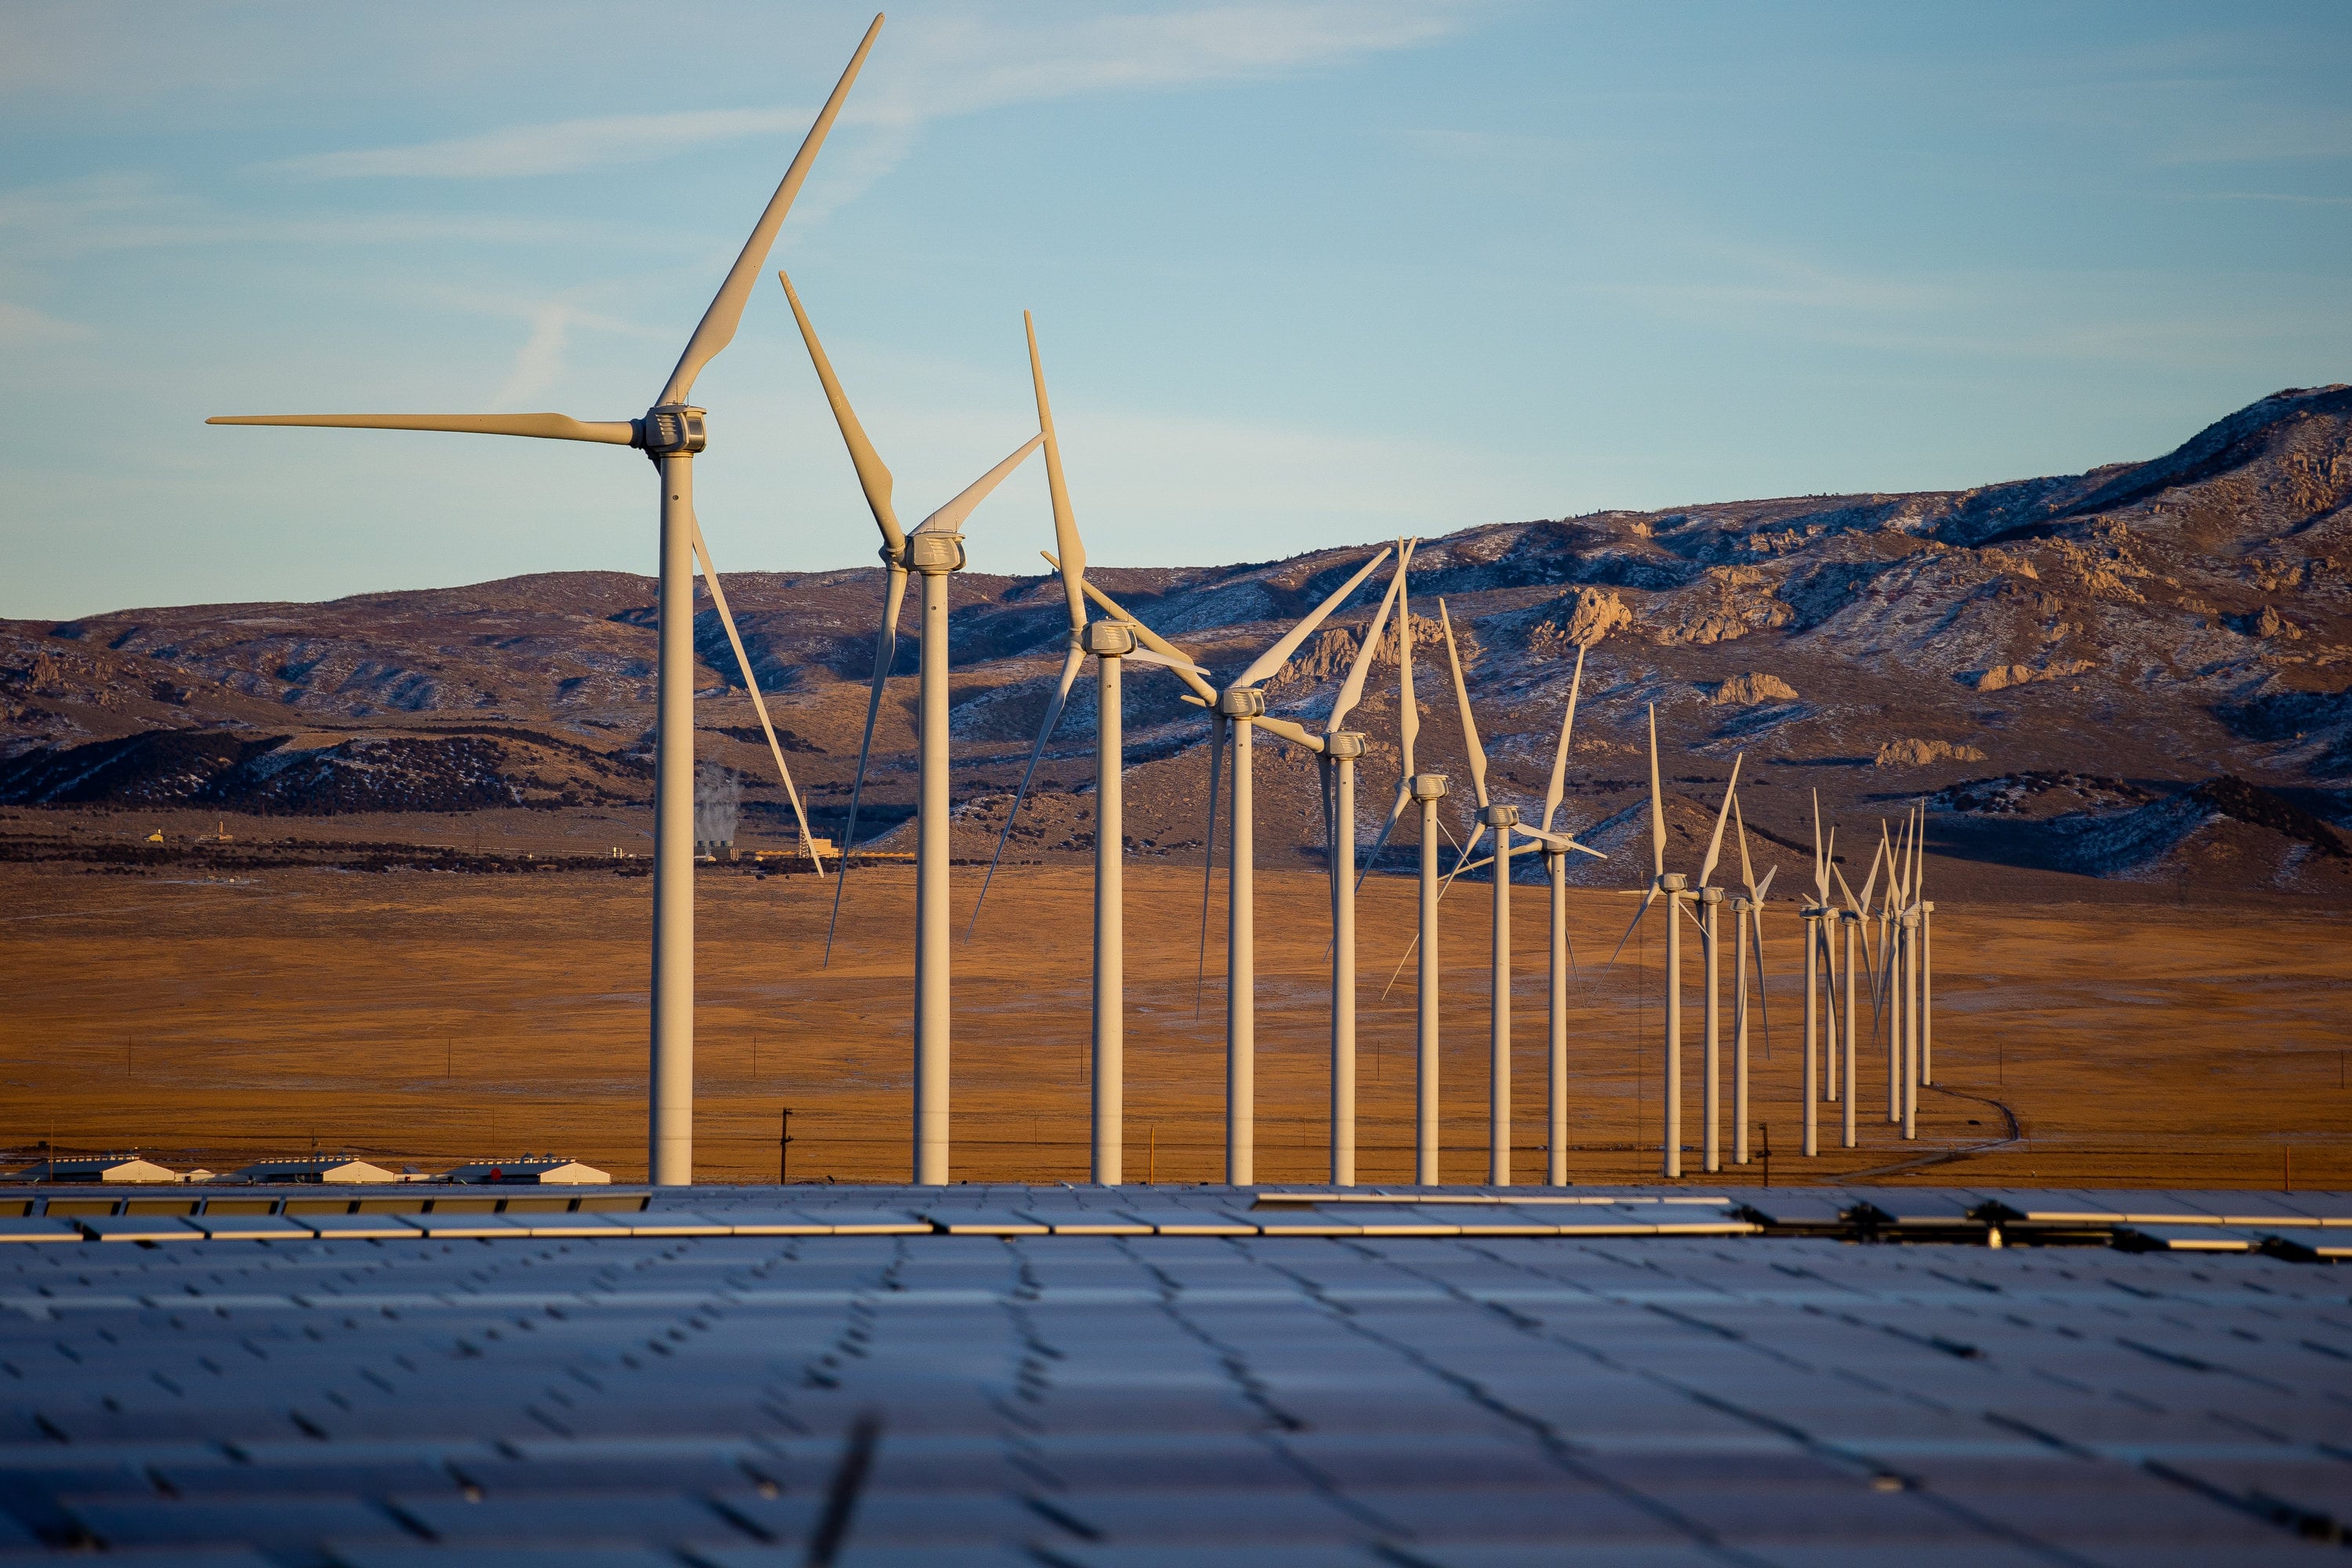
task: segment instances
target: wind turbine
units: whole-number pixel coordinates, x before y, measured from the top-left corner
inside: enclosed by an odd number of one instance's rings
[[[1842,981],[1843,1028],[1845,1045],[1843,1067],[1842,1146],[1849,1148],[1857,1146],[1856,1063],[1860,1044],[1856,982],[1858,968],[1856,943],[1859,935],[1864,950],[1860,963],[1868,963],[1867,938],[1864,931],[1869,897],[1875,882],[1879,863],[1875,855],[1862,897],[1857,898],[1839,869],[1831,868],[1847,907],[1834,917],[1843,933],[1843,956],[1838,971]],[[1839,1005],[1838,995],[1832,994],[1832,1005]]]
[[[1671,1180],[1681,1176],[1681,1076],[1680,916],[1688,884],[1685,875],[1664,870],[1665,828],[1656,743],[1654,704],[1649,705],[1651,835],[1654,874],[1640,906],[1609,962],[1612,964],[1658,896],[1664,893],[1668,901],[1665,960],[1663,1165],[1663,1175]]]
[[[1720,1016],[1719,917],[1726,894],[1709,882],[1719,858],[1725,829],[1735,802],[1737,781],[1744,753],[1736,754],[1733,770],[1727,782],[1708,849],[1703,861],[1696,893],[1703,913],[1698,921],[1702,935],[1705,994],[1703,1008],[1704,1064],[1703,1105],[1705,1122],[1703,1140],[1703,1169],[1710,1174],[1720,1171]]]
[[[835,904],[837,920],[864,775],[882,693],[896,655],[896,625],[908,572],[920,576],[915,979],[913,1181],[919,1185],[945,1184],[950,1179],[950,752],[948,724],[948,579],[966,563],[961,528],[970,515],[1045,438],[1041,431],[910,531],[901,531],[892,501],[893,479],[858,421],[788,275],[778,274],[883,541],[882,556],[887,571],[883,615]]]
[[[1402,599],[1413,541],[1399,540],[1397,567],[1391,584],[1367,630],[1324,727],[1319,762],[1325,787],[1327,867],[1330,879],[1333,930],[1330,1093],[1330,1179],[1335,1185],[1354,1185],[1356,1178],[1356,963],[1355,900],[1359,882],[1355,868],[1355,764],[1365,752],[1365,736],[1344,729],[1344,721],[1360,700],[1365,681],[1391,610]]]
[[[1131,627],[1139,642],[1163,658],[1192,692],[1183,700],[1212,712],[1210,814],[1203,895],[1203,946],[1210,880],[1213,873],[1215,810],[1225,726],[1231,726],[1234,757],[1229,848],[1227,1045],[1226,1184],[1244,1186],[1255,1182],[1255,1065],[1254,799],[1252,788],[1252,730],[1260,727],[1319,756],[1326,742],[1295,721],[1269,715],[1259,684],[1279,671],[1294,651],[1391,552],[1385,545],[1373,557],[1221,690],[1202,677],[1195,660],[1144,626],[1090,582],[1082,584],[1087,598]]]
[[[207,424],[290,426],[475,433],[590,442],[638,448],[656,463],[659,477],[659,595],[656,693],[655,910],[652,961],[648,1120],[649,1178],[654,1184],[684,1184],[692,1181],[693,1042],[693,546],[697,527],[692,500],[692,459],[707,447],[705,411],[688,402],[696,377],[731,342],[763,262],[877,35],[883,18],[877,15],[652,406],[638,419],[583,422],[554,413],[486,415],[312,415],[214,417]]]
[[[1830,880],[1834,860],[1834,830],[1824,845],[1817,789],[1813,794],[1813,860],[1814,900],[1799,910],[1802,925],[1805,970],[1803,1094],[1803,1154],[1809,1158],[1818,1155],[1818,1106],[1820,1098],[1821,995],[1821,963],[1827,942],[1820,922],[1835,914],[1830,900]]]
[[[1565,836],[1552,836],[1554,818],[1564,797],[1565,773],[1587,646],[1580,642],[1570,690],[1546,797],[1544,815],[1538,838],[1545,844],[1544,857],[1550,889],[1549,959],[1548,1184],[1567,1185],[1567,984],[1573,956],[1567,928],[1567,851],[1571,849],[1599,858],[1606,858]]]
[[[1905,880],[1908,857],[1906,816],[1905,841],[1891,841],[1885,824],[1882,820],[1882,848],[1888,868],[1888,886],[1878,911],[1882,936],[1882,973],[1879,989],[1888,1029],[1890,1089],[1906,1141],[1916,1139],[1916,1065],[1906,1027],[1901,994],[1905,946],[1902,917],[1907,907]]]
[[[1123,751],[1121,664],[1127,659],[1165,664],[1169,660],[1137,644],[1136,628],[1123,618],[1089,621],[1086,612],[1084,545],[1071,510],[1033,320],[1024,313],[1058,553],[1044,552],[1061,578],[1070,626],[1063,667],[967,928],[975,925],[1022,802],[1087,655],[1097,659],[1097,811],[1092,1028],[1091,1179],[1098,1184],[1118,1184],[1123,1179]]]
[[[1915,987],[1918,995],[1918,1043],[1922,1085],[1933,1085],[1931,977],[1929,938],[1933,903],[1924,900],[1924,847],[1926,806],[1923,802],[1916,809],[1917,830],[1914,841],[1914,869],[1910,888],[1917,924],[1917,952],[1915,963]]]
[[[1437,947],[1439,899],[1437,803],[1445,797],[1449,786],[1446,775],[1417,772],[1415,748],[1420,724],[1412,672],[1412,650],[1414,639],[1409,604],[1409,542],[1397,579],[1398,707],[1401,772],[1396,799],[1358,881],[1376,864],[1409,802],[1418,807],[1419,826],[1417,947],[1415,1146],[1414,1184],[1427,1186],[1440,1184],[1440,975]]]
[[[1510,863],[1514,828],[1532,841],[1528,847],[1562,854],[1571,848],[1584,848],[1570,838],[1549,832],[1550,808],[1542,830],[1523,826],[1517,807],[1492,801],[1486,784],[1488,760],[1476,728],[1446,606],[1440,598],[1441,622],[1475,793],[1479,805],[1478,827],[1463,851],[1465,858],[1475,847],[1480,834],[1491,827],[1496,838],[1489,858],[1494,868],[1490,997],[1490,1152],[1488,1185],[1510,1185],[1511,1121]],[[1556,756],[1551,807],[1556,807],[1567,741],[1566,726]],[[1564,1115],[1564,1087],[1552,1107],[1556,1115]],[[1564,944],[1564,925],[1557,915],[1554,923]],[[1455,876],[1478,863],[1456,864]],[[1564,1030],[1564,1005],[1554,1012]]]
[[[1760,939],[1763,906],[1779,867],[1769,868],[1760,885],[1754,877],[1742,812],[1733,797],[1734,824],[1739,849],[1744,896],[1730,900],[1735,912],[1736,996],[1734,1033],[1734,1163],[1748,1164],[1749,1046],[1748,971],[1750,943],[1754,947],[1759,1000],[1765,1003],[1765,1021],[1769,1046],[1769,1000]]]

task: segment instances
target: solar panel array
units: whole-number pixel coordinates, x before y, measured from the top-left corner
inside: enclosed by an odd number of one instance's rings
[[[805,1562],[832,1507],[844,1564],[2154,1564],[2317,1561],[2352,1510],[2352,1317],[2342,1274],[2276,1256],[1982,1245],[2001,1215],[2021,1237],[2078,1238],[2099,1194],[2025,1194],[2052,1218],[1987,1209],[1985,1194],[1862,1189],[1741,1195],[1787,1220],[1685,1192],[1234,1193],[1227,1189],[815,1188],[666,1191],[640,1214],[350,1215],[358,1227],[311,1235],[312,1215],[172,1216],[79,1216],[75,1224],[170,1237],[0,1247],[0,1563],[98,1546],[134,1562],[253,1565],[656,1564],[733,1568]],[[2251,1194],[2138,1194],[2105,1226],[2230,1231]],[[2324,1238],[2336,1198],[2294,1194],[2273,1229]],[[1514,1215],[1621,1226],[1619,1235],[1513,1231]],[[1932,1232],[1976,1246],[1853,1244]],[[866,1415],[879,1423],[866,1466],[855,1433]]]

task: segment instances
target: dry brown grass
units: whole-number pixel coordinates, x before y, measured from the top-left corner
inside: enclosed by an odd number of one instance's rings
[[[274,869],[236,882],[91,876],[65,866],[0,866],[9,979],[3,1139],[81,1149],[140,1147],[218,1168],[265,1153],[349,1149],[398,1163],[553,1149],[641,1178],[648,880],[580,871],[511,878]],[[2289,1150],[2296,1184],[2352,1186],[2352,1092],[2342,1077],[2352,963],[2343,917],[2281,905],[2208,916],[2188,909],[1940,905],[1937,1062],[1949,1088],[2011,1106],[2027,1140],[1916,1173],[1922,1182],[2276,1186]],[[911,872],[859,871],[831,968],[817,967],[830,884],[707,872],[700,886],[698,1172],[709,1180],[773,1180],[779,1107],[794,1108],[793,1175],[902,1181],[907,1173]],[[955,1173],[969,1180],[1084,1180],[1090,877],[1083,868],[1017,868],[1000,875],[979,937],[956,950]],[[1223,1053],[1218,939],[1195,1016],[1198,871],[1138,866],[1129,879],[1128,1171],[1170,1182],[1215,1179],[1222,1151]],[[1631,910],[1622,896],[1578,893],[1570,915],[1584,981],[1571,994],[1571,1175],[1581,1181],[1649,1180],[1656,1170],[1658,927],[1605,978],[1594,973]],[[1261,875],[1259,1178],[1304,1183],[1326,1176],[1326,924],[1318,877]],[[1779,1183],[1832,1179],[2000,1136],[2000,1113],[1979,1101],[1930,1092],[1912,1146],[1883,1123],[1884,1085],[1864,1056],[1861,1149],[1801,1160],[1794,918],[1779,915],[1769,941],[1776,977],[1770,1058],[1758,1051],[1756,1120],[1769,1124]],[[1383,877],[1364,888],[1360,1177],[1401,1181],[1411,1173],[1412,975],[1380,995],[1412,923],[1411,883]],[[1485,1173],[1488,888],[1465,885],[1448,900],[1444,1174],[1475,1181]],[[1517,1175],[1539,1180],[1544,1106],[1544,889],[1517,889]],[[1685,1068],[1689,1142],[1698,1137],[1696,965],[1693,959]],[[978,873],[957,872],[959,900],[970,900]]]

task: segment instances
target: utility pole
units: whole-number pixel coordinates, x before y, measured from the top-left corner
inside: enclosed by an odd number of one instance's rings
[[[780,1138],[779,1142],[780,1166],[779,1185],[789,1185],[789,1145],[793,1140],[789,1131],[789,1121],[793,1112],[790,1107],[782,1107],[781,1110]]]

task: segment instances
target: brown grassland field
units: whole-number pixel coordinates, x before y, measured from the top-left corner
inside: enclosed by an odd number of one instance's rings
[[[169,1163],[226,1169],[263,1155],[348,1151],[398,1167],[551,1150],[642,1180],[649,880],[599,867],[520,877],[281,868],[241,875],[102,876],[68,863],[0,864],[6,985],[0,1141],[26,1161],[42,1139],[67,1152],[141,1149]],[[1945,1184],[2352,1187],[2352,954],[2343,912],[2290,903],[2024,904],[1938,897],[1935,1089],[1922,1095],[1917,1143],[1904,1145],[1885,1122],[1883,1055],[1861,1058],[1861,1147],[1836,1149],[1835,1107],[1822,1108],[1822,1157],[1802,1160],[1796,921],[1784,902],[1769,926],[1770,1047],[1757,1039],[1753,1120],[1768,1127],[1775,1183],[1898,1179]],[[901,1182],[908,1173],[911,868],[857,869],[830,967],[819,967],[831,882],[709,867],[698,879],[698,1175],[732,1183],[775,1179],[780,1109],[793,1108],[793,1177]],[[958,868],[953,1128],[959,1180],[1051,1182],[1086,1179],[1091,872],[1084,867],[1021,866],[1001,872],[976,937],[961,939],[979,869]],[[1127,1167],[1131,1179],[1207,1182],[1220,1175],[1223,1108],[1222,874],[1204,988],[1195,994],[1199,869],[1145,863],[1129,871]],[[1607,975],[1600,968],[1632,908],[1622,893],[1574,892],[1570,918],[1580,976],[1570,994],[1570,1173],[1578,1182],[1650,1181],[1657,1173],[1661,913]],[[1314,871],[1260,871],[1258,1177],[1281,1184],[1325,1178],[1328,1056],[1325,883]],[[1360,1180],[1410,1178],[1413,974],[1382,993],[1414,918],[1409,878],[1370,878],[1361,898]],[[1488,886],[1464,884],[1445,904],[1444,1173],[1451,1181],[1484,1179],[1486,1119]],[[1543,1176],[1546,889],[1515,890],[1515,1177]],[[1689,943],[1685,1062],[1689,1179],[1713,1185],[1762,1181],[1763,1165],[1700,1177],[1696,944]]]

